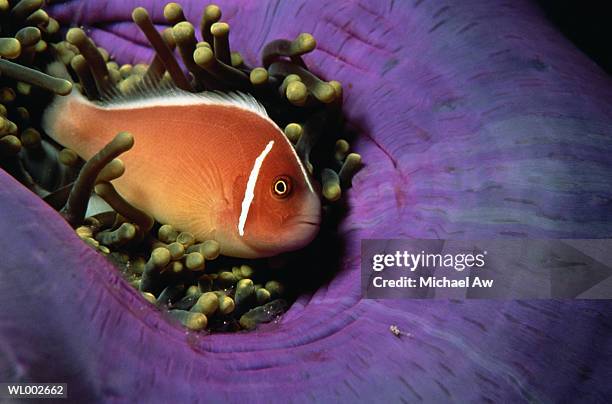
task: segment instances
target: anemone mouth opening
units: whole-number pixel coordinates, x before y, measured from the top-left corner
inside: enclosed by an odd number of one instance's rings
[[[138,289],[143,298],[190,330],[219,332],[251,330],[265,323],[275,323],[282,313],[299,310],[293,303],[313,294],[334,277],[344,250],[336,227],[347,210],[344,193],[361,164],[360,155],[350,152],[342,110],[342,87],[339,82],[324,80],[310,71],[302,56],[314,50],[317,44],[310,34],[303,33],[293,40],[278,39],[263,46],[261,67],[250,67],[238,52],[230,51],[228,38],[229,30],[216,6],[205,7],[198,39],[195,27],[186,21],[179,5],[170,2],[163,11],[169,28],[159,33],[145,9],[137,7],[131,16],[156,53],[151,64],[119,65],[80,28],[70,28],[63,39],[58,22],[51,17],[34,28],[22,21],[2,19],[2,33],[15,35],[15,40],[2,42],[0,52],[14,61],[0,59],[0,153],[0,166],[59,212],[74,229],[79,238],[114,264],[126,284]],[[306,248],[272,257],[245,260],[220,255],[220,244],[214,240],[196,240],[192,233],[156,221],[149,213],[138,208],[116,190],[112,181],[129,174],[120,158],[138,141],[132,133],[121,132],[86,162],[80,158],[80,151],[67,148],[42,129],[45,111],[57,98],[77,91],[91,101],[99,102],[118,97],[129,98],[143,95],[150,87],[178,89],[188,92],[215,91],[240,91],[252,94],[283,133],[306,176],[314,180],[322,201],[323,221],[307,219],[300,224],[320,227],[318,234]],[[33,3],[31,10],[19,11],[34,14],[40,6]],[[94,205],[100,201],[105,205],[101,210]],[[289,193],[291,186],[285,186],[282,193]]]

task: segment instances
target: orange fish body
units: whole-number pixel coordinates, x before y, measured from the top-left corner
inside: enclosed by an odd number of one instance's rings
[[[66,97],[58,97],[46,112],[42,122],[44,130],[60,144],[74,150],[86,161],[122,131],[132,132],[135,140],[134,147],[121,157],[126,169],[125,174],[112,182],[116,189],[130,203],[153,216],[157,221],[194,234],[198,240],[214,239],[220,243],[222,255],[249,258],[269,256],[303,247],[315,237],[320,223],[320,203],[302,163],[283,133],[267,116],[264,108],[249,95],[234,93],[229,94],[207,93],[194,94],[174,89],[145,98],[121,99],[95,105],[76,92]]]

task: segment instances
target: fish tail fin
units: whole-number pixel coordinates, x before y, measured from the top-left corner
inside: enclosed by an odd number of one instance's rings
[[[65,96],[60,96],[56,95],[52,101],[43,112],[41,122],[41,126],[45,133],[58,142],[60,141],[57,137],[58,132],[57,128],[61,123],[63,118],[68,112],[68,106],[71,102],[71,100],[77,92],[73,89],[71,93]]]
[[[67,95],[56,95],[52,101],[47,107],[42,114],[41,127],[51,138],[61,143],[60,139],[57,138],[58,134],[58,126],[62,124],[63,120],[69,118],[69,104],[81,99],[85,100],[84,96],[73,86],[72,92]],[[54,61],[46,67],[47,74],[60,78],[73,81],[67,68],[61,61]]]

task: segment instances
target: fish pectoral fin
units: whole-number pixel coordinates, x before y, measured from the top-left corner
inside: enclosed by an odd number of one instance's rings
[[[225,203],[224,181],[221,172],[211,159],[205,156],[198,155],[197,157],[186,153],[183,157],[186,164],[185,171],[185,178],[188,178],[189,186],[185,188],[180,197],[193,202],[200,206],[201,208],[215,210],[220,208],[219,203]]]

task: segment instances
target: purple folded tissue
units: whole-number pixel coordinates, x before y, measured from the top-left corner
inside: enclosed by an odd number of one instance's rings
[[[365,299],[361,290],[360,251],[362,239],[573,239],[612,238],[612,80],[548,22],[538,6],[528,1],[421,1],[224,0],[211,5],[195,0],[179,2],[66,0],[50,1],[0,1],[0,382],[66,383],[69,402],[421,402],[554,402],[570,400],[605,403],[612,395],[612,302],[563,300]],[[98,146],[81,148],[46,130],[58,126],[66,114],[91,131],[110,129],[113,107],[156,108],[155,102],[200,102],[208,94],[204,104],[242,109],[257,124],[279,129],[247,159],[241,149],[257,136],[240,132],[231,148],[209,158],[244,167],[229,186],[228,205],[237,202],[230,243],[249,233],[249,225],[276,214],[276,209],[260,208],[263,196],[281,204],[306,191],[317,195],[321,218],[308,219],[318,230],[296,242],[275,234],[280,249],[249,255],[228,253],[225,238],[188,231],[188,219],[160,213],[138,197],[150,181],[166,185],[157,192],[182,207],[204,202],[209,194],[197,190],[214,186],[192,169],[194,160],[173,165],[181,134],[171,132],[181,115],[149,127],[169,143],[147,159],[149,178],[130,180],[138,171],[139,133],[120,128]],[[78,120],[81,105],[105,109],[110,121]],[[292,162],[293,177],[269,174],[268,162]],[[62,96],[74,104],[62,115],[49,112]],[[284,159],[269,159],[281,145],[286,146]],[[143,190],[128,192],[127,182]],[[181,192],[191,182],[193,193]]]

